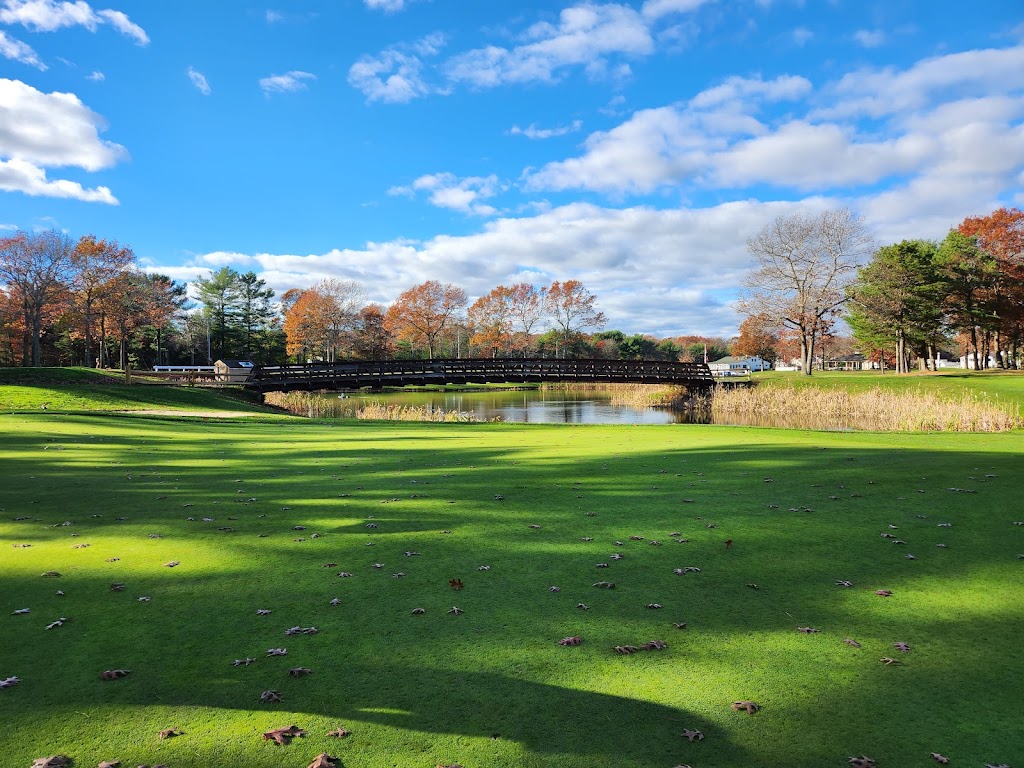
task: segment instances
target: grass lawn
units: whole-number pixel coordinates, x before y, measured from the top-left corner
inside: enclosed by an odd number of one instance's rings
[[[306,766],[319,752],[334,754],[346,768],[486,767],[647,768],[843,768],[850,756],[867,754],[882,768],[929,767],[933,750],[950,758],[951,766],[1020,765],[1024,606],[1024,530],[1019,487],[1024,435],[830,433],[699,426],[594,426],[221,420],[37,412],[0,416],[0,679],[17,675],[22,683],[0,690],[0,765],[28,766],[35,757],[63,753],[85,767],[107,760],[181,768]],[[262,731],[295,723],[308,733],[285,747],[261,739]],[[612,647],[666,641],[668,648],[618,656]],[[740,699],[762,706],[753,716],[730,709]],[[101,671],[131,669],[120,680],[100,681]],[[279,690],[283,703],[261,703],[264,690]],[[319,628],[316,635],[284,635],[293,626]],[[326,737],[337,726],[353,732],[347,740]],[[557,641],[576,634],[583,644],[564,648]],[[165,728],[180,728],[184,735],[160,741]],[[700,730],[705,738],[689,743],[682,730]],[[308,667],[313,674],[292,679],[292,667]]]
[[[152,382],[134,374],[132,386],[124,385],[123,373],[111,371],[99,371],[83,368],[0,368],[0,413],[6,412],[47,410],[61,412],[163,410],[188,411],[227,411],[269,414],[278,412],[255,405],[241,388],[214,389],[198,387],[184,387]]]

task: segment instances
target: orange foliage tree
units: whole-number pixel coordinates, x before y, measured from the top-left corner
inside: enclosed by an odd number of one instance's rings
[[[353,332],[357,326],[359,310],[365,294],[362,285],[354,281],[326,279],[303,291],[293,289],[283,293],[282,302],[287,353],[303,360],[312,359],[333,362],[351,351]]]
[[[732,344],[733,354],[741,356],[756,356],[773,363],[777,358],[777,347],[779,343],[779,336],[772,320],[763,315],[751,315],[743,320],[739,327],[740,335]]]
[[[567,350],[583,329],[589,327],[597,329],[604,327],[606,320],[604,313],[595,308],[596,298],[579,280],[568,280],[563,282],[554,281],[547,290],[545,305],[549,316],[560,332],[562,339],[562,355],[565,356]]]
[[[415,345],[425,345],[429,359],[433,358],[441,334],[467,304],[468,298],[463,289],[451,284],[443,284],[433,279],[402,292],[389,309],[385,317],[385,327],[399,339],[406,340]]]
[[[511,289],[504,286],[498,286],[485,295],[480,297],[469,307],[468,314],[469,325],[472,330],[471,344],[484,350],[490,350],[491,357],[499,357],[499,352],[507,353],[512,347],[512,320]]]

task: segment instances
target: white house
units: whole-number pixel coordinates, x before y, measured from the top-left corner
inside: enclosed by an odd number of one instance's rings
[[[743,375],[753,371],[771,370],[771,364],[758,356],[747,356],[743,357],[733,356],[727,356],[707,364],[714,375],[724,376],[733,375]]]

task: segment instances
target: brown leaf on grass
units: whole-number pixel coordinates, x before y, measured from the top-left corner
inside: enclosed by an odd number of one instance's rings
[[[15,676],[6,678],[0,679],[0,689],[12,687],[20,682],[19,678]]]
[[[908,653],[911,649],[910,645],[904,642],[898,642],[894,644],[894,647],[904,653]]]
[[[849,764],[854,768],[876,768],[876,762],[871,758],[863,755],[859,757],[849,757]]]
[[[609,589],[615,589],[615,583],[606,581],[600,581],[593,584],[592,586],[596,588]]]
[[[114,760],[112,761],[104,761],[98,764],[98,768],[120,768],[122,762],[118,760]]]
[[[279,745],[287,745],[292,737],[298,736],[301,737],[305,735],[304,730],[295,725],[273,729],[262,734],[263,740],[272,740]]]
[[[818,629],[810,627],[798,627],[796,631],[806,634],[820,633]]]
[[[658,650],[662,650],[667,648],[667,644],[663,641],[657,640],[652,640],[642,645],[641,648],[648,651]]]
[[[898,665],[901,663],[899,660],[889,657],[883,657],[879,660],[884,664],[889,665]]]
[[[581,644],[582,640],[580,636],[569,636],[571,637],[566,637],[558,641],[560,646],[577,646]]]
[[[940,764],[946,765],[950,762],[948,758],[936,752],[933,752],[929,754],[933,760]]]
[[[457,616],[465,612],[464,610],[457,607],[458,606],[454,606],[446,612]]]
[[[844,638],[843,643],[855,648],[860,648],[861,644],[855,640],[851,638]]]
[[[421,607],[417,607],[417,608],[412,609],[411,613],[414,615],[422,615],[426,613],[426,609]]]
[[[177,566],[180,565],[180,561],[170,561],[164,564],[164,567],[172,568]]]
[[[298,678],[307,675],[312,674],[311,668],[299,667],[289,669],[289,675]]]
[[[623,645],[619,646],[615,646],[614,649],[615,652],[621,655],[629,655],[635,653],[640,649],[635,646],[629,645]]]
[[[72,759],[63,755],[57,755],[41,758],[36,758],[32,764],[31,768],[70,768],[73,763]]]
[[[327,735],[328,736],[336,738],[346,738],[351,735],[351,731],[343,727],[340,727],[328,732]]]
[[[677,629],[678,629],[682,630],[687,629],[687,623],[685,622],[676,622],[672,625]]]
[[[271,648],[267,650],[266,656],[283,656],[287,655],[287,648]]]
[[[265,615],[270,615],[271,613],[271,609],[258,609],[257,608],[256,615],[260,616]]]
[[[31,608],[23,608],[21,609],[17,609],[11,613],[13,615],[25,615],[31,612]]]
[[[684,729],[683,733],[680,735],[688,739],[691,743],[695,741],[703,740],[704,734],[698,730]]]
[[[283,701],[282,695],[277,690],[264,690],[260,696],[260,700],[265,703],[275,703]]]
[[[165,739],[172,738],[178,736],[183,735],[184,732],[179,729],[175,728],[170,728],[159,731],[158,735],[160,739]]]
[[[658,603],[648,603],[650,604],[645,604],[644,608],[656,610],[660,609],[664,606]]]
[[[124,583],[117,582],[110,584],[110,590],[115,592],[119,592],[124,591],[126,587]]]
[[[255,662],[255,658],[246,657],[246,658],[233,660],[232,665],[235,666],[247,666]]]
[[[884,589],[879,590],[875,590],[875,594],[879,596],[886,597],[892,596],[893,592],[890,590]]]
[[[752,715],[760,709],[759,705],[752,701],[745,700],[743,701],[739,701],[733,702],[731,706],[736,711],[746,711],[748,715]]]
[[[459,590],[463,589],[464,585],[461,579],[455,578],[457,579],[450,579],[449,582],[450,587],[455,590]]]
[[[125,676],[130,673],[130,670],[122,669],[106,670],[100,674],[100,680],[115,680]]]
[[[306,768],[337,768],[336,762],[337,758],[332,758],[326,753],[320,753]]]

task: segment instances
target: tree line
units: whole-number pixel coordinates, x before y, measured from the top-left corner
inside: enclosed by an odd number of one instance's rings
[[[851,329],[854,346],[869,359],[907,373],[916,358],[924,368],[935,368],[941,349],[965,350],[974,368],[1021,368],[1021,346],[1024,335],[1024,211],[1004,207],[984,216],[966,218],[940,242],[918,239],[877,246],[863,221],[847,210],[779,217],[747,242],[756,267],[746,280],[746,292],[738,306],[745,316],[734,350],[741,354],[760,354],[767,359],[784,358],[798,351],[801,370],[809,375],[821,343],[833,337],[840,319]]]

